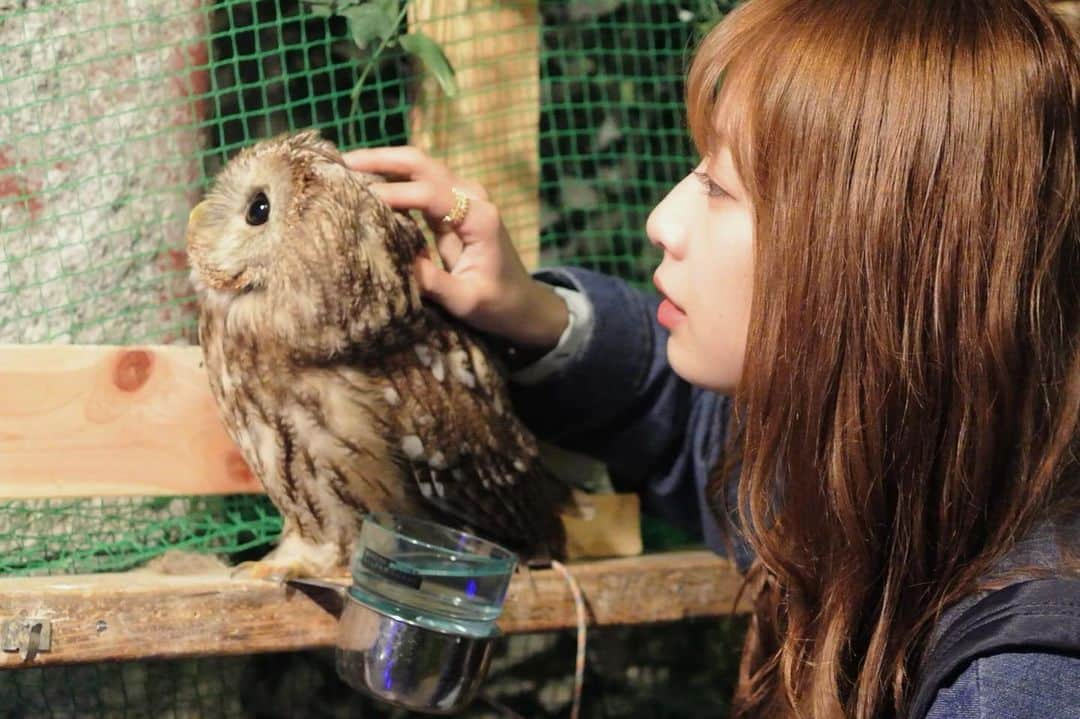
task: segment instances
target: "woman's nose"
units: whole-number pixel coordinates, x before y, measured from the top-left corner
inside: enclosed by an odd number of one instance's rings
[[[670,190],[667,196],[650,212],[646,225],[646,232],[650,242],[676,258],[681,258],[685,252],[690,224],[693,220],[692,204],[688,196],[686,179]]]

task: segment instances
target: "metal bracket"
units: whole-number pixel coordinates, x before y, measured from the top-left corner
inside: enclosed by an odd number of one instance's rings
[[[51,625],[50,620],[41,618],[23,617],[5,620],[0,626],[0,649],[6,652],[18,652],[23,661],[32,661],[39,652],[49,652],[51,648]]]

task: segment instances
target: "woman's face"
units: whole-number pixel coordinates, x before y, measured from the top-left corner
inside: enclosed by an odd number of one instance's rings
[[[721,143],[718,151],[706,159],[674,188],[648,217],[647,233],[651,242],[661,248],[665,254],[653,277],[664,299],[657,314],[660,323],[671,331],[667,346],[668,359],[675,372],[693,384],[723,393],[733,392],[742,374],[753,285],[753,213],[745,190],[736,172],[728,144]]]

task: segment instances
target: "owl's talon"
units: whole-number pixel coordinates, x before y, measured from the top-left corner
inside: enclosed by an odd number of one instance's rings
[[[282,585],[293,579],[299,579],[332,576],[343,573],[348,575],[347,558],[341,555],[336,544],[331,543],[319,545],[307,541],[288,531],[282,535],[276,548],[258,560],[243,562],[233,567],[232,577],[273,581]]]
[[[263,561],[248,561],[235,566],[230,573],[231,579],[252,579],[270,581],[279,584],[285,584],[290,580],[303,576],[302,567],[285,565]]]

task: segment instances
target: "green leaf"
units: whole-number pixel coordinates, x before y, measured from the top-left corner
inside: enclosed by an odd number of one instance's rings
[[[400,7],[399,0],[369,0],[371,4],[380,8],[383,13],[396,18],[398,16]]]
[[[333,3],[329,2],[321,3],[309,3],[312,14],[322,17],[330,17],[335,14],[335,8]]]
[[[341,10],[341,14],[347,18],[353,40],[358,47],[365,48],[376,38],[384,41],[393,36],[397,29],[397,15],[395,2],[393,10],[388,11],[387,3],[381,2],[370,2],[365,4],[349,7]]]
[[[449,97],[455,97],[458,91],[454,71],[442,49],[429,36],[416,32],[401,35],[398,41],[403,49],[418,58],[429,72],[435,77],[445,94]]]

